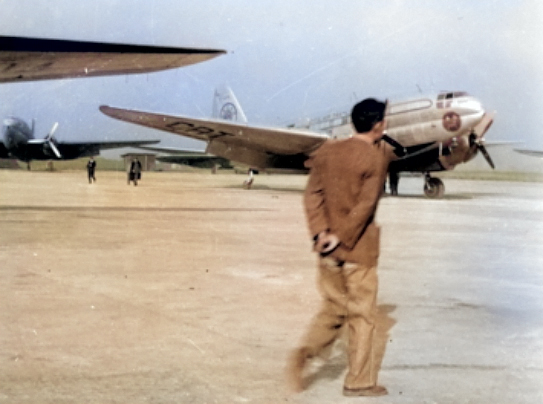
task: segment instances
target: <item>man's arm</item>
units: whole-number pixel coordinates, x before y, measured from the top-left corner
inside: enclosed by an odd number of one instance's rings
[[[320,175],[319,166],[316,161],[312,161],[312,166],[304,195],[304,206],[308,225],[311,235],[316,237],[323,232],[328,231],[329,227],[328,221],[325,209],[325,194]]]

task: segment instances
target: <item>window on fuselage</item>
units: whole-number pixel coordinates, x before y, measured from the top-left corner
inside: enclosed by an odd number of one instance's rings
[[[468,96],[468,93],[466,92],[455,92],[454,94],[454,98],[458,98]]]

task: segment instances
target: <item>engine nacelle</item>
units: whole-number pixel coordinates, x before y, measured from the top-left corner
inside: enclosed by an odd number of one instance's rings
[[[448,170],[453,169],[457,165],[461,163],[465,163],[473,159],[477,154],[478,149],[476,144],[474,144],[467,135],[462,137],[453,139],[445,146],[448,152],[444,152],[439,158],[441,164]]]

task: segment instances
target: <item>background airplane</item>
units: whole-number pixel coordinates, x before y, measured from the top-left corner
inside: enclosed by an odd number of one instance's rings
[[[0,83],[65,78],[87,77],[154,72],[188,65],[204,61],[226,53],[225,50],[163,47],[64,40],[9,36],[0,36]]]
[[[395,147],[399,157],[391,166],[391,170],[424,172],[425,176],[424,192],[429,197],[441,197],[444,192],[443,182],[438,178],[430,177],[430,172],[451,170],[458,164],[471,160],[480,151],[493,169],[494,165],[484,146],[484,135],[493,121],[493,114],[487,114],[479,101],[465,92],[443,92],[433,96],[423,96],[400,102],[390,102],[387,110],[388,132],[387,140]],[[348,114],[338,115],[327,121],[322,121],[318,127],[301,128],[291,127],[285,129],[254,126],[248,125],[243,119],[232,122],[219,119],[199,119],[124,109],[101,105],[100,111],[113,118],[161,130],[207,142],[206,153],[232,160],[260,170],[282,170],[307,172],[304,163],[308,156],[330,137],[349,136],[352,131]],[[216,92],[215,99],[219,104],[218,110],[221,118],[243,116],[238,102],[232,102],[233,94],[222,96]]]
[[[14,158],[29,163],[33,160],[66,160],[99,155],[101,149],[106,149],[146,145],[160,142],[157,140],[150,140],[138,141],[134,140],[124,141],[72,142],[58,142],[53,136],[59,124],[55,123],[49,133],[43,138],[34,138],[34,122],[31,127],[24,120],[14,117],[4,119],[2,129],[2,136],[0,144],[0,158]],[[28,167],[30,170],[30,163]]]

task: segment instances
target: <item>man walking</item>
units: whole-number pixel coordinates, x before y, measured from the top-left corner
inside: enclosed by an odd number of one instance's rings
[[[87,170],[89,183],[96,182],[95,174],[96,164],[96,163],[92,156],[91,156],[87,164]]]
[[[128,183],[129,185],[131,181],[133,181],[135,186],[137,186],[138,180],[141,180],[141,176],[142,166],[140,162],[137,158],[133,158],[129,169],[128,178]]]
[[[296,390],[303,390],[303,370],[308,360],[317,356],[326,348],[331,346],[338,336],[343,325],[347,323],[349,340],[348,351],[349,370],[344,383],[343,394],[347,396],[378,396],[387,394],[387,389],[377,384],[377,371],[374,361],[374,339],[376,315],[377,281],[377,265],[379,253],[379,229],[374,220],[377,207],[385,183],[388,165],[393,156],[391,147],[380,141],[386,128],[385,114],[386,104],[372,99],[366,99],[354,106],[351,115],[356,134],[348,139],[327,141],[307,162],[311,170],[304,196],[304,203],[308,226],[314,241],[314,251],[319,254],[319,288],[323,298],[322,307],[313,320],[299,348],[292,353],[289,363],[289,375]]]

